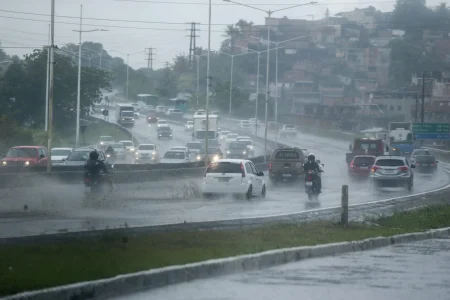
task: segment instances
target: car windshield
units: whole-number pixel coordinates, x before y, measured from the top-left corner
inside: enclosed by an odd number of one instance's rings
[[[171,150],[187,151],[186,150],[186,148],[184,147],[172,147]]]
[[[134,115],[135,115],[133,111],[122,111],[121,114],[122,117],[134,117]]]
[[[75,151],[70,154],[67,159],[67,161],[85,161],[89,159],[89,153],[93,150],[84,150],[82,151]]]
[[[277,159],[283,160],[285,159],[289,160],[290,159],[300,159],[300,153],[294,150],[278,150],[275,154],[274,158]]]
[[[187,121],[187,125],[192,125],[195,123],[192,121]]]
[[[7,158],[22,158],[37,157],[37,154],[36,149],[32,148],[10,148],[6,155]]]
[[[363,141],[365,142],[359,142],[355,143],[355,150],[377,150],[379,146],[379,142],[375,141],[371,142],[367,141],[368,142]]]
[[[155,149],[154,145],[140,145],[138,149],[139,150],[153,150]]]
[[[180,151],[174,152],[176,151],[169,151],[165,153],[164,158],[167,159],[184,159],[185,157],[185,153]]]
[[[162,125],[163,124],[168,124],[167,121],[163,121],[161,120],[157,122]]]
[[[100,136],[100,141],[104,141],[108,142],[109,141],[113,141],[113,137],[111,136],[102,136],[101,138]]]
[[[293,125],[286,125],[285,128],[288,129],[295,129],[295,126]]]
[[[129,141],[124,141],[120,143],[123,144],[125,146],[129,147],[133,147],[133,142]]]
[[[51,155],[54,156],[69,156],[72,151],[69,149],[52,149],[51,151]]]
[[[424,155],[429,155],[429,153],[430,155],[429,150],[425,149],[421,149],[419,150],[415,150],[414,153],[415,156]]]
[[[219,162],[217,163],[212,163],[208,166],[207,171],[207,173],[226,173],[224,174],[231,173],[241,173],[241,164],[236,162]]]
[[[190,149],[201,149],[203,145],[201,144],[203,143],[187,143],[186,146]]]
[[[166,127],[160,127],[159,129],[160,133],[161,131],[170,132],[171,131],[170,127],[164,126]]]
[[[227,135],[231,132],[227,131],[223,131],[219,133],[221,134],[219,135]]]
[[[236,137],[239,135],[235,134],[229,134],[228,133],[227,138],[232,139],[238,138]]]
[[[364,165],[368,166],[369,165],[373,165],[375,160],[375,158],[373,157],[355,157],[354,160],[354,164],[357,165]]]
[[[247,145],[252,145],[252,141],[251,140],[243,139],[237,139],[237,142]]]
[[[230,142],[229,149],[232,150],[242,150],[246,149],[247,145],[243,143],[239,142],[232,142],[231,144]]]
[[[380,159],[376,161],[375,165],[383,167],[398,167],[403,166],[406,164],[400,159]]]
[[[208,148],[208,154],[222,154],[221,150],[217,148]],[[199,151],[199,154],[206,154],[206,150],[205,148],[201,148]]]
[[[120,143],[119,144],[115,144],[111,145],[114,149],[123,149],[124,147],[124,145]]]
[[[432,155],[419,155],[421,156],[416,156],[416,162],[421,163],[434,163],[436,160],[434,156]]]

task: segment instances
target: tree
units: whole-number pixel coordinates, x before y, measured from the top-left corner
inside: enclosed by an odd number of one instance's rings
[[[404,30],[407,36],[413,39],[418,40],[422,38],[424,29],[431,29],[436,22],[433,19],[433,11],[425,6],[425,0],[397,0],[394,11],[393,11],[390,22],[393,29],[399,29]]]
[[[240,35],[240,31],[239,28],[233,25],[227,25],[225,29],[225,33],[221,36],[226,38],[222,43],[221,45],[221,49],[228,50],[226,49],[233,51],[236,39],[238,39]]]

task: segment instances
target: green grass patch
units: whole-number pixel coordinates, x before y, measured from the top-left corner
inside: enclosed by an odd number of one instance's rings
[[[101,135],[113,136],[115,140],[130,140],[131,136],[117,127],[113,124],[94,119],[86,128],[84,134],[84,136],[80,130],[80,144],[81,146],[96,144],[98,141]],[[53,147],[75,147],[75,128],[70,128],[66,127],[64,128],[54,128],[53,141],[52,140]],[[38,145],[47,145],[47,134],[43,131],[37,131],[33,133],[34,143]]]
[[[353,223],[346,227],[335,224],[329,221],[321,221],[309,223],[274,225],[254,229],[219,231],[204,231],[156,233],[135,237],[113,236],[102,236],[95,239],[90,238],[52,244],[8,245],[0,247],[0,296],[65,284],[111,277],[117,275],[173,265],[178,265],[212,259],[259,252],[272,249],[301,246],[356,240],[380,236],[386,236],[450,226],[450,205],[423,208],[416,211],[395,213],[393,217],[385,217],[371,220],[375,225]]]

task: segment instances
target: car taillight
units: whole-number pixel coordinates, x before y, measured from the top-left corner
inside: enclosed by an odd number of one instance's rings
[[[269,171],[272,171],[272,163],[269,163],[268,167]]]
[[[398,169],[405,173],[410,169],[406,166],[401,166],[403,167],[399,167]]]
[[[241,162],[240,166],[242,174],[243,179],[245,176],[245,171],[244,166]]]
[[[432,163],[431,166],[436,166],[436,163]],[[416,165],[418,165],[417,163]]]
[[[371,168],[371,172],[374,173],[381,168],[378,166],[374,166]]]
[[[350,168],[354,168],[355,166],[354,165],[354,161],[352,161],[349,166]]]
[[[421,164],[419,163],[415,163],[416,166],[419,166]],[[432,163],[432,165],[433,165],[433,164]]]
[[[307,179],[308,181],[312,181],[313,177],[312,179],[312,176],[308,176]]]
[[[85,178],[85,182],[88,183],[90,182],[90,179],[89,178]]]

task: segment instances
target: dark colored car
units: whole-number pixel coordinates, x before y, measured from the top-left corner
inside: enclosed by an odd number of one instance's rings
[[[369,177],[371,172],[371,168],[375,162],[376,156],[362,155],[360,156],[355,156],[351,162],[350,163],[348,169],[349,175],[354,176]]]
[[[274,151],[271,156],[269,163],[269,177],[272,182],[275,183],[278,181],[295,180],[298,178],[304,179],[304,173],[303,165],[305,162],[305,158],[304,154],[302,150],[298,148],[279,148]]]
[[[223,158],[223,154],[220,148],[209,148],[208,146],[208,162],[215,161],[216,161]],[[206,150],[207,149],[203,148],[202,149],[201,148],[196,156],[196,160],[197,162],[201,161],[205,161],[206,155]]]
[[[162,138],[172,139],[172,129],[168,126],[161,126],[163,127],[159,127],[157,130],[158,139],[164,139]]]
[[[247,146],[245,143],[237,142],[230,142],[228,147],[226,151],[226,158],[229,159],[233,159],[231,158],[238,159],[247,159],[249,156]]]
[[[159,118],[157,116],[156,111],[154,111],[147,114],[147,123],[155,123],[157,122]]]
[[[434,155],[417,155],[416,157],[415,155],[415,159],[414,163],[416,167],[415,171],[419,173],[435,173],[437,170],[437,165],[438,161],[435,159]]]

